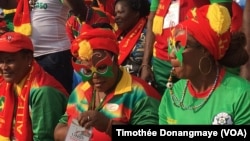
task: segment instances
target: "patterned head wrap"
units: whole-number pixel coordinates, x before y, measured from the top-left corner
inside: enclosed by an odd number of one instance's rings
[[[93,28],[90,26],[86,24],[84,24],[82,28],[82,32],[83,31],[72,43],[71,48],[71,52],[74,57],[79,58],[83,60],[87,59],[88,61],[92,57],[93,49],[101,49],[106,50],[112,52],[117,55],[118,55],[119,51],[118,44],[116,40],[115,34],[112,30],[108,29],[100,28]]]
[[[187,20],[184,21],[178,24],[176,28],[181,28],[179,27],[186,29],[189,34],[191,35],[209,51],[214,57],[217,60],[221,59],[225,54],[229,46],[230,40],[230,32],[231,18],[227,8],[218,4],[213,4],[209,5],[206,5],[199,8],[195,9],[192,10],[187,17]]]

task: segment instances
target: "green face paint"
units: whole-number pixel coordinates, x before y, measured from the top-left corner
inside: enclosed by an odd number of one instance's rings
[[[187,37],[186,32],[181,32],[185,34],[180,34],[176,36],[173,36],[168,39],[168,51],[169,55],[173,50],[175,54],[177,59],[181,64],[181,66],[183,62],[183,58],[182,53],[183,53],[186,46],[187,41]],[[174,32],[173,30],[172,32]]]
[[[113,61],[113,57],[112,57],[105,51],[101,52],[95,52],[93,55],[91,60],[84,60],[86,61],[79,60],[73,61],[72,59],[72,63],[73,67],[76,71],[81,77],[83,81],[87,81],[93,78],[93,74],[95,73],[102,77],[113,77],[114,73],[113,75],[112,67]]]
[[[98,69],[92,68],[92,70],[88,69],[90,70],[84,70],[82,67],[82,70],[77,72],[81,77],[83,81],[87,81],[93,78],[93,74],[96,73],[102,77],[111,77],[113,76],[112,67],[113,66],[107,66],[104,68],[102,68],[102,71],[98,71]]]

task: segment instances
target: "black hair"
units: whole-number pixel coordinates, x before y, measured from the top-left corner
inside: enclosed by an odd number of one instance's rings
[[[247,62],[249,58],[249,56],[245,48],[246,42],[246,37],[244,33],[242,32],[237,32],[231,35],[231,41],[228,49],[226,53],[223,58],[219,60],[219,63],[227,67],[233,67],[231,68],[239,67]]]
[[[93,28],[107,28],[111,30],[113,30],[113,27],[108,23],[95,23],[91,25]]]
[[[20,53],[26,56],[28,54],[32,54],[33,57],[33,51],[28,49],[23,49],[19,51]]]
[[[140,17],[144,17],[148,16],[148,15],[150,12],[150,4],[148,0],[116,0],[115,2],[115,6],[117,2],[122,1],[126,2],[131,8],[132,10],[137,11],[140,13]]]

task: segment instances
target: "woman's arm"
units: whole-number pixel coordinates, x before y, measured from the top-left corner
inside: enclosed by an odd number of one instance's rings
[[[155,36],[152,30],[153,20],[154,17],[156,12],[155,11],[151,11],[148,17],[147,26],[146,24],[147,28],[146,37],[144,49],[144,53],[142,65],[140,69],[141,75],[140,73],[140,77],[144,80],[151,82],[153,81],[153,74],[151,68],[151,61],[153,53],[153,47],[155,39]]]
[[[54,133],[54,137],[55,141],[65,141],[68,130],[68,128],[67,124],[60,123],[59,122],[55,128]]]
[[[64,0],[63,3],[69,7],[71,9],[75,16],[76,16],[81,20],[79,21],[84,21],[84,20],[86,16],[86,6],[83,0]]]

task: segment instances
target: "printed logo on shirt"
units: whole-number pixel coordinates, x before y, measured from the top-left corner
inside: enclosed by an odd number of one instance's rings
[[[106,104],[106,107],[108,111],[117,111],[119,107],[119,105],[117,104],[110,103]]]
[[[48,4],[46,3],[40,2],[36,2],[35,7],[36,8],[43,9],[47,9],[48,8]]]
[[[223,112],[219,113],[215,116],[212,124],[215,125],[232,125],[233,124],[231,116],[227,113],[226,112]]]

